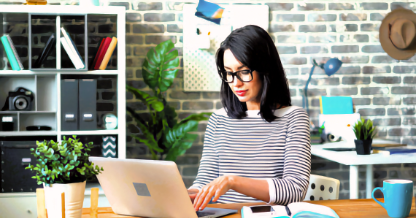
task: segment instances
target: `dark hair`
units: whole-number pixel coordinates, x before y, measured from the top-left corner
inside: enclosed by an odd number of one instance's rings
[[[222,43],[216,54],[216,62],[218,70],[225,71],[223,60],[225,50],[230,49],[236,59],[253,71],[257,71],[262,83],[262,89],[260,95],[260,115],[266,121],[271,122],[277,118],[274,114],[278,103],[281,106],[291,106],[291,98],[286,76],[279,56],[275,45],[268,33],[260,27],[253,25],[248,25],[233,31]],[[247,116],[246,112],[247,108],[246,103],[240,102],[226,82],[222,81],[221,92],[221,101],[229,117],[240,119]]]

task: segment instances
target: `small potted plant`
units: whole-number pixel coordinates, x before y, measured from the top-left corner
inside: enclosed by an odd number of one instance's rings
[[[25,168],[37,173],[32,178],[37,180],[38,185],[43,184],[45,192],[45,201],[48,217],[62,217],[61,195],[64,191],[65,195],[65,218],[81,218],[82,214],[82,206],[83,204],[86,180],[98,174],[103,170],[89,161],[89,152],[93,144],[92,142],[84,145],[74,136],[67,140],[65,136],[60,143],[52,141],[37,142],[37,149],[31,148],[32,154],[37,160],[37,165],[30,165]]]
[[[372,144],[372,140],[374,137],[376,133],[375,126],[374,128],[373,123],[370,119],[364,120],[362,117],[361,120],[357,121],[357,123],[353,126],[353,130],[355,134],[356,138],[356,140],[354,140],[357,154],[360,155],[369,155],[371,152]]]

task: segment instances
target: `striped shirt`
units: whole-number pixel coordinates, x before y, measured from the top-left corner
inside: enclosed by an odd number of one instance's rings
[[[277,119],[270,123],[262,119],[258,110],[249,110],[246,117],[242,119],[235,119],[228,117],[225,110],[221,109],[213,113],[209,120],[206,131],[202,156],[197,176],[191,188],[200,189],[204,186],[220,176],[230,175],[267,180],[269,188],[270,204],[276,204],[287,205],[288,203],[302,201],[307,191],[309,181],[311,166],[310,135],[308,114],[301,108],[296,106],[291,106],[274,111]],[[217,203],[236,203],[260,201],[254,198],[244,195],[233,190],[229,190],[218,199]]]

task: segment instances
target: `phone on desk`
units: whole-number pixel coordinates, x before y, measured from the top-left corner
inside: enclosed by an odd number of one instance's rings
[[[331,208],[325,206],[312,204],[304,202],[294,202],[287,205],[288,206],[282,205],[268,205],[248,206],[244,206],[241,210],[242,217],[247,218],[340,218]]]
[[[242,208],[241,213],[243,216],[241,217],[248,218],[255,218],[259,217],[264,218],[273,218],[280,213],[277,212],[279,211],[275,211],[273,207],[269,205],[262,205],[260,206],[246,206]],[[290,217],[290,211],[287,211],[287,210],[283,212],[287,212]]]

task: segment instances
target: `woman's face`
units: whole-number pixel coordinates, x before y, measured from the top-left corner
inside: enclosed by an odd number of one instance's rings
[[[235,75],[233,83],[228,83],[231,89],[241,102],[247,102],[247,110],[260,110],[260,97],[259,93],[262,87],[262,84],[256,71],[252,71],[253,79],[249,82],[243,82],[239,80]],[[235,72],[245,70],[249,70],[249,68],[245,66],[238,60],[234,56],[230,49],[224,50],[224,67],[227,72]]]

